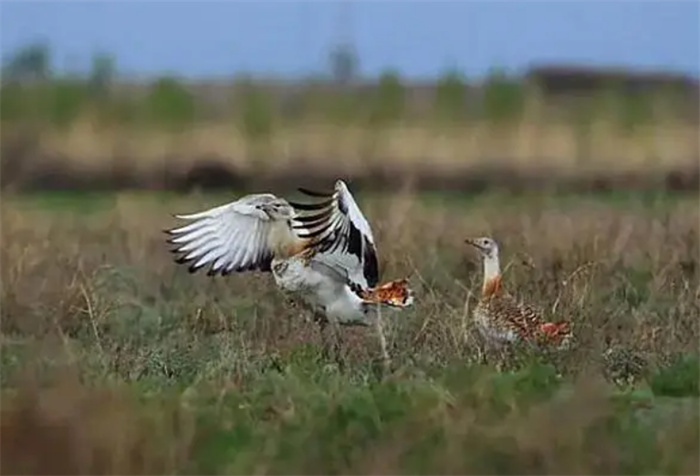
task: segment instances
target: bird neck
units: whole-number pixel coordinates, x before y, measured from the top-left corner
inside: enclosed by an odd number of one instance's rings
[[[484,256],[484,277],[482,289],[482,296],[485,297],[493,296],[499,292],[501,288],[501,276],[499,259],[498,254],[494,253],[490,256]]]

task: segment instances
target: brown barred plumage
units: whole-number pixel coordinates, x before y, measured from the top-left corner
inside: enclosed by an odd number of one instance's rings
[[[491,237],[465,240],[480,251],[484,259],[484,282],[480,299],[474,311],[473,316],[482,334],[492,343],[497,345],[519,341],[537,342],[542,341],[559,346],[567,343],[571,335],[571,330],[567,322],[557,323],[545,322],[540,313],[532,307],[517,300],[502,289],[502,284],[497,243]]]

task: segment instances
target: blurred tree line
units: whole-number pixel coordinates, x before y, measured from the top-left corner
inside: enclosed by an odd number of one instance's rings
[[[230,120],[252,140],[262,140],[271,135],[277,127],[303,120],[319,120],[342,125],[363,125],[376,130],[408,121],[439,127],[455,127],[479,120],[498,125],[521,121],[531,106],[550,107],[535,85],[499,70],[492,71],[479,85],[469,84],[459,71],[449,70],[430,85],[407,83],[396,70],[387,70],[373,81],[361,80],[359,59],[350,45],[340,45],[330,51],[328,72],[294,85],[257,80],[248,76],[235,78],[230,85],[219,84],[217,92],[206,94],[195,84],[190,84],[174,76],[156,78],[147,83],[119,78],[115,57],[103,52],[94,53],[89,72],[80,74],[76,72],[55,73],[49,45],[38,42],[21,48],[3,62],[0,98],[0,116],[3,123],[50,124],[57,128],[67,127],[83,117],[103,126],[128,126],[151,127],[176,132],[196,122]],[[630,96],[613,83],[603,90],[562,102],[564,111],[553,115],[585,132],[600,117],[612,118],[624,131],[632,132],[640,126],[659,119],[663,113],[673,116],[674,107],[660,108],[658,98],[649,94]]]

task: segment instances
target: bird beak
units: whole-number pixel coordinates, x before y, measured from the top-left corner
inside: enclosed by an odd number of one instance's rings
[[[477,242],[473,239],[470,238],[466,239],[465,238],[464,242],[476,248],[480,251],[483,251],[482,247],[476,243]]]

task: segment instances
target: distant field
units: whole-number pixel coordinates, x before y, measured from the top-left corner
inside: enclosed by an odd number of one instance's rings
[[[700,140],[697,112],[690,99],[662,89],[631,95],[613,88],[548,95],[519,80],[496,78],[478,88],[450,77],[428,88],[402,84],[399,77],[387,76],[371,87],[357,90],[302,83],[276,89],[252,83],[200,87],[196,93],[171,78],[127,90],[97,93],[80,81],[56,80],[43,87],[5,85],[2,97],[2,183],[20,188],[92,187],[185,188],[195,184],[207,186],[204,175],[224,177],[228,186],[263,176],[285,177],[293,175],[373,177],[381,173],[405,181],[427,177],[467,179],[486,170],[489,181],[501,173],[572,177],[628,175],[650,182],[672,174],[684,176],[698,175]]]
[[[268,276],[251,274],[211,279],[174,265],[161,231],[172,224],[171,213],[191,211],[227,200],[232,195],[119,193],[110,195],[51,194],[2,196],[1,338],[2,428],[0,463],[7,474],[87,473],[94,474],[529,474],[696,474],[698,466],[698,340],[700,336],[700,230],[697,197],[661,195],[555,196],[364,194],[357,196],[378,237],[382,275],[388,279],[409,275],[418,299],[414,310],[385,314],[393,360],[392,374],[383,374],[377,362],[378,345],[372,328],[345,332],[346,367],[343,371],[321,358],[317,328],[305,322],[298,309],[290,309]],[[468,310],[473,307],[482,274],[477,257],[462,245],[465,236],[489,234],[501,241],[506,287],[554,317],[570,319],[576,331],[576,347],[560,356],[524,356],[511,372],[498,373],[490,363],[480,364]]]

